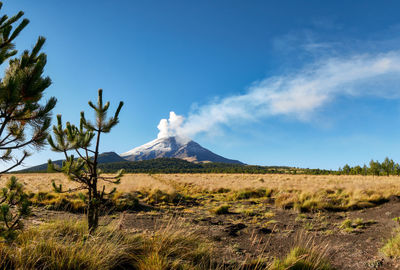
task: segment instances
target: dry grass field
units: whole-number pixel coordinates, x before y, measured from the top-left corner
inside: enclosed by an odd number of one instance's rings
[[[321,190],[330,190],[342,189],[351,192],[364,192],[371,191],[395,195],[400,194],[400,176],[378,177],[374,176],[318,175],[300,175],[272,174],[265,175],[251,174],[157,174],[153,175],[145,174],[125,174],[118,186],[118,190],[125,192],[137,191],[143,189],[159,189],[165,191],[170,191],[175,189],[176,185],[189,185],[199,190],[208,191],[214,191],[220,189],[240,190],[247,189],[256,189],[260,188],[282,190],[297,190],[307,192],[315,192]],[[51,181],[54,180],[58,183],[62,184],[65,189],[72,188],[76,186],[73,182],[69,181],[63,174],[57,173],[31,173],[17,175],[19,179],[23,182],[27,190],[34,192],[45,191],[52,191]]]
[[[400,177],[394,175],[389,177],[330,175],[323,176],[315,175],[299,175],[277,174],[260,175],[252,174],[126,174],[118,186],[118,192],[127,193],[135,192],[177,194],[194,197],[201,196],[205,193],[223,193],[219,198],[224,200],[245,197],[269,197],[273,198],[275,205],[284,208],[296,208],[305,210],[332,209],[340,210],[364,208],[371,207],[386,201],[392,196],[400,196]],[[73,189],[77,185],[62,174],[20,174],[19,178],[29,192],[52,192],[51,181],[62,185],[63,190]],[[114,186],[106,185],[106,190],[111,190]]]
[[[244,174],[125,174],[101,221],[105,228],[111,226],[122,234],[124,247],[127,251],[140,249],[146,256],[135,259],[136,269],[311,269],[398,269],[400,261],[400,236],[399,232],[400,208],[400,177],[294,175],[282,174],[254,175]],[[84,232],[79,228],[78,237],[74,231],[81,225],[65,222],[83,218],[85,207],[77,194],[57,194],[52,191],[51,180],[63,185],[63,190],[77,187],[62,174],[19,174],[18,177],[30,194],[34,208],[33,215],[27,222],[30,229],[22,234],[19,250],[28,249],[28,243],[24,243],[25,235],[38,235],[36,241],[51,246],[57,244],[58,238],[40,238],[54,220],[58,220],[57,230],[74,232],[71,237],[71,248],[81,250],[72,239],[76,237],[84,239]],[[82,258],[90,269],[98,267],[90,255]],[[17,257],[15,263],[24,267],[31,267],[24,258]],[[53,269],[60,267],[59,260],[50,254],[53,265]],[[91,253],[91,249],[103,249],[98,246],[84,246],[84,252]],[[121,244],[108,242],[103,244],[117,247]],[[122,255],[115,249],[115,256]],[[119,238],[114,241],[123,241]]]

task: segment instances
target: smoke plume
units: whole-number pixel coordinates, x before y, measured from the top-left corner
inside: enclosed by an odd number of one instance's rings
[[[185,118],[172,112],[168,120],[163,118],[158,125],[159,133],[158,138],[170,136],[192,137],[199,133],[207,133],[221,125],[230,126],[242,121],[252,121],[278,115],[294,117],[301,121],[310,120],[315,111],[340,96],[350,96],[354,97],[369,96],[392,99],[400,97],[400,52],[393,51],[388,53],[378,54],[366,54],[343,58],[329,58],[313,63],[294,73],[264,79],[253,83],[244,94],[227,97],[200,107],[196,110],[189,113]]]

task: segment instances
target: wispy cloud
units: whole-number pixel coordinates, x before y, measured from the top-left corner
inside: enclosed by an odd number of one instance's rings
[[[231,126],[243,121],[253,121],[279,115],[293,117],[301,121],[312,119],[313,114],[316,110],[333,101],[340,96],[374,96],[378,98],[400,98],[400,51],[392,51],[385,53],[355,55],[344,58],[333,57],[320,59],[293,73],[264,79],[253,83],[244,94],[231,96],[219,100],[199,107],[184,118],[171,113],[169,120],[162,119],[159,126],[161,138],[165,134],[172,135],[193,136],[199,133],[206,133],[223,125]]]

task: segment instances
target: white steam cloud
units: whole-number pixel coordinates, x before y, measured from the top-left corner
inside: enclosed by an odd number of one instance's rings
[[[253,83],[244,94],[227,97],[216,102],[207,104],[192,112],[185,118],[170,111],[169,119],[162,119],[158,126],[159,131],[158,138],[178,135],[184,137],[191,137],[199,133],[207,133],[221,125],[232,125],[240,121],[251,121],[277,115],[292,116],[303,121],[309,119],[313,112],[340,96],[374,96],[380,98],[400,98],[400,52],[394,51],[389,53],[360,55],[344,58],[329,58],[309,65],[297,73],[269,78]]]
[[[181,131],[180,130],[184,121],[184,117],[182,116],[176,115],[172,110],[170,113],[169,119],[161,119],[159,124],[157,127],[159,130],[158,138],[161,138],[173,136],[181,133]]]

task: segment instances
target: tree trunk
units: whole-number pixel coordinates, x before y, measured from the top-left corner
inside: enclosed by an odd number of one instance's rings
[[[89,202],[88,209],[88,216],[87,214],[88,221],[88,229],[90,234],[94,233],[98,226],[99,216],[99,210],[97,206],[93,202]]]
[[[92,199],[88,203],[88,210],[87,214],[88,228],[90,234],[92,234],[95,230],[97,226],[95,216],[95,207]]]
[[[96,229],[97,229],[98,225],[98,218],[99,214],[98,203],[98,199],[96,195],[97,193],[92,186],[88,191],[88,210],[87,214],[88,228],[89,234],[93,234]]]

